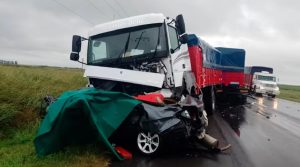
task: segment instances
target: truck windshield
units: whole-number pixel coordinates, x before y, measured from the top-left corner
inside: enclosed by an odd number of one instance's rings
[[[274,81],[275,83],[276,79],[276,78],[272,76],[268,76],[258,75],[258,80],[267,81]]]
[[[115,62],[120,62],[117,60],[130,60],[134,58],[153,58],[158,57],[167,56],[167,45],[166,36],[163,24],[156,24],[154,25],[148,25],[146,28],[145,26],[138,28],[132,28],[125,30],[121,30],[104,34],[101,34],[97,36],[91,37],[89,41],[88,56],[88,64],[103,64]]]

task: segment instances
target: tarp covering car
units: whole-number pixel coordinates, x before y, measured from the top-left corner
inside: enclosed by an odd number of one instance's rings
[[[53,103],[49,106],[47,114],[41,124],[34,142],[36,150],[38,156],[46,155],[60,150],[67,145],[87,143],[91,141],[100,141],[104,143],[118,159],[122,159],[114,149],[108,139],[112,134],[121,124],[135,107],[137,105],[141,103],[141,102],[124,93],[100,90],[93,88],[87,88],[85,89],[65,92]]]

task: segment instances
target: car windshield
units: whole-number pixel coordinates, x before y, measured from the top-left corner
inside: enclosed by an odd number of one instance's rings
[[[125,32],[121,30],[117,32],[106,33],[106,34],[93,37],[90,39],[89,43],[88,60],[88,64],[101,64],[114,61],[118,59],[130,58],[138,56],[140,57],[155,56],[161,56],[162,51],[164,53],[167,51],[165,33],[163,24],[157,24],[155,25],[150,25],[146,27],[130,29]]]
[[[258,80],[267,81],[276,81],[276,78],[272,76],[268,76],[258,75]]]

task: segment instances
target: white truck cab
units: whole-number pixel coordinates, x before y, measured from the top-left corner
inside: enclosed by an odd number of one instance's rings
[[[183,76],[185,71],[191,71],[191,67],[188,52],[187,44],[188,37],[185,31],[185,26],[183,16],[179,15],[174,19],[170,18],[158,13],[151,13],[113,21],[97,25],[90,30],[87,37],[73,36],[72,52],[70,56],[71,61],[79,61],[79,53],[81,50],[81,41],[87,40],[88,44],[87,55],[87,64],[84,76],[88,78],[89,82],[92,86],[104,88],[110,87],[114,84],[121,84],[122,89],[133,90],[139,90],[138,85],[143,86],[142,91],[146,87],[151,89],[174,88],[181,87],[183,82]],[[132,87],[126,89],[130,84]]]
[[[253,79],[252,83],[254,93],[261,95],[264,94],[268,95],[274,98],[276,96],[280,94],[279,88],[276,81],[276,76],[273,74],[268,73],[268,72],[263,71],[261,72],[255,72],[253,75]]]

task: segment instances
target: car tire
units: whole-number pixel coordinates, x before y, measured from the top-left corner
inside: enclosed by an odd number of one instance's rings
[[[162,146],[162,142],[161,137],[160,135],[156,133],[153,133],[141,131],[137,134],[137,141],[136,139],[137,144],[137,148],[143,155],[154,156],[152,155],[157,155],[157,153],[161,150]]]

